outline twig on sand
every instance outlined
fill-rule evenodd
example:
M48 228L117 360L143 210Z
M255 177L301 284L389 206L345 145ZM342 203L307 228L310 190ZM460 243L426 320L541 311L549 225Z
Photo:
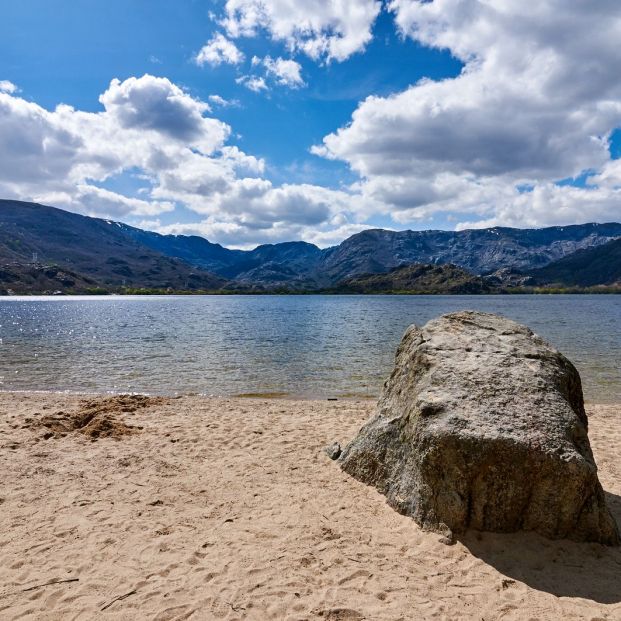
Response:
M22 590L22 592L26 592L47 586L56 584L76 582L79 581L79 578L71 578L69 579L65 579L53 580L45 583L32 586Z
M101 608L101 611L103 611L110 607L115 603L119 601L123 600L132 595L137 593L136 589L122 595L118 596L105 605Z

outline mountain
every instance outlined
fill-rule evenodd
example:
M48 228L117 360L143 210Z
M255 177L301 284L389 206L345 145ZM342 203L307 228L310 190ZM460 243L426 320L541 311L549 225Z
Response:
M536 284L543 285L576 286L585 287L603 285L614 285L621 286L621 238L593 248L581 250L539 269L532 270L528 273Z
M253 250L245 251L228 249L197 236L163 235L119 224L133 238L152 249L213 272L242 286L265 288L286 287L297 289L328 288L343 280L369 274L386 273L397 267L412 264L454 264L478 274L488 273L501 269L525 270L543 266L578 250L599 245L621 236L621 223L576 225L538 229L520 229L500 227L459 231L394 231L371 229L352 236L337 246L323 250L311 244L302 241L259 246Z
M381 293L400 292L434 294L472 294L489 293L494 289L482 278L452 264L439 265L419 264L414 264L396 268L385 274L372 274L350 278L340 282L337 286L337 290L345 292L360 293Z
M243 261L246 252L238 250L232 250L211 242L199 236L165 235L140 229L121 223L116 223L124 233L138 243L166 256L182 260L189 264L224 276L231 266Z
M330 281L337 281L368 273L384 273L398 266L415 263L434 264L455 264L477 274L489 273L502 268L529 269L540 267L581 249L599 245L621 236L621 223L588 224L536 229L520 229L501 227L455 231L403 231L397 232L378 229L367 230L352 236L337 246L328 250L320 266L321 274Z
M125 225L121 225L126 233L140 243L168 256L181 259L193 265L206 269L226 278L232 278L246 282L272 284L274 280L273 271L282 271L285 281L289 283L293 280L308 281L303 275L312 270L318 264L324 252L316 246L307 242L299 241L260 245L253 250L247 251L227 249L219 244L215 244L199 236L164 235L139 229ZM271 263L271 268L266 272L260 268Z
M35 264L50 266L56 265L71 272L80 287L86 283L107 288L125 285L131 287L186 289L219 289L226 284L225 279L180 260L155 251L139 243L126 234L122 225L110 221L83 216L39 204L2 200L0 204L0 267L8 273L23 270L24 266ZM10 288L20 292L20 288L14 281ZM36 252L36 262L32 259Z
M0 293L39 293L50 294L61 292L95 293L99 291L98 283L94 280L73 272L53 266L16 264L0 265Z
M236 291L279 290L321 290L334 288L338 283L375 274L386 274L404 266L416 264L453 265L478 275L507 271L517 274L516 282L531 270L542 268L578 251L595 248L621 237L621 223L587 224L537 229L520 229L501 227L455 231L392 231L372 228L352 236L337 246L323 250L312 244L300 241L261 245L252 250L229 249L198 236L164 235L139 229L122 223L88 217L33 203L0 200L0 266L10 264L31 265L33 253L37 253L39 262L48 265L54 264L104 288L133 287L211 290L226 288ZM403 273L404 284L414 275Z

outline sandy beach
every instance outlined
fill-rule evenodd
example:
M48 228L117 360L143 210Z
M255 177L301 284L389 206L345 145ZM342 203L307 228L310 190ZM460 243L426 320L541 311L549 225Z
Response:
M533 534L499 535L471 532L450 547L388 507L380 494L345 475L321 450L332 440L349 441L374 409L371 401L297 401L270 399L223 399L192 397L135 400L32 393L0 393L0 458L3 475L0 484L0 619L151 619L155 620L208 619L304 620L509 619L621 619L621 550L597 545L548 540ZM610 508L621 524L621 406L588 406L591 442Z

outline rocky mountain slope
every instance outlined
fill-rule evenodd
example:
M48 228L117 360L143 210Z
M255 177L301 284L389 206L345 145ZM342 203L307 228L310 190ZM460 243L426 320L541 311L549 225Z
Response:
M16 293L27 294L41 294L68 293L96 293L100 290L98 284L95 280L84 276L55 266L15 264L0 265L0 295Z
M358 293L379 293L400 292L434 294L478 294L491 292L494 288L481 277L473 274L464 269L450 264L444 265L414 264L395 269L385 274L374 274L350 278L343 281L337 286L340 291Z
M599 285L621 285L621 238L600 246L582 250L550 264L542 268L529 271L534 283L542 285L554 285L587 287Z
M252 250L229 249L197 236L163 235L111 221L88 217L37 204L0 199L0 265L32 263L32 253L37 253L39 262L49 266L55 264L103 287L134 287L213 290L217 289L250 290L280 289L295 290L332 289L340 283L364 276L367 280L356 285L384 287L417 282L422 286L421 276L406 271L384 280L368 280L369 275L390 273L399 268L414 264L452 265L478 275L501 270L510 270L524 273L544 267L578 251L596 248L621 237L621 223L589 224L533 229L496 228L458 231L394 231L371 229L352 236L337 246L326 249L301 241L262 245ZM471 277L453 273L459 287Z
M379 229L366 230L347 239L337 246L323 250L304 242L292 242L260 246L251 251L230 250L199 237L163 235L123 226L129 235L151 248L250 286L278 286L299 288L330 287L343 280L365 275L386 273L398 267L415 263L426 264L454 264L477 274L489 273L499 269L528 270L541 267L582 249L598 246L621 236L621 223L575 225L537 229L519 229L500 227L459 231L391 231Z
M175 258L167 256L139 243L126 234L123 227L113 222L84 216L37 204L12 201L0 201L0 266L7 271L12 266L13 271L34 263L46 266L56 265L71 272L78 280L105 287L116 287L121 286L184 289L219 289L227 283L225 279ZM20 291L19 283L13 282L10 288ZM36 252L36 262L32 258Z
M349 238L339 245L326 251L320 267L323 276L331 280L340 280L367 273L383 273L401 265L415 263L433 263L457 265L477 274L492 272L501 268L526 269L538 268L582 249L600 245L621 236L621 224L612 223L608 224L588 224L536 229L517 229L500 227L459 231L404 231L396 232L377 229L364 231Z

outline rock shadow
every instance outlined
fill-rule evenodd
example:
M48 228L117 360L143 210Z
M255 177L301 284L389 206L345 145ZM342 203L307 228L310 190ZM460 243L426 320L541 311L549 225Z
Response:
M556 596L585 598L603 604L621 603L621 547L612 547L589 543L578 543L566 540L550 540L533 533L522 533L506 534L469 532L458 538L474 555L495 568L510 579L522 582L530 587ZM606 491L606 501L617 523L621 528L621 496Z

